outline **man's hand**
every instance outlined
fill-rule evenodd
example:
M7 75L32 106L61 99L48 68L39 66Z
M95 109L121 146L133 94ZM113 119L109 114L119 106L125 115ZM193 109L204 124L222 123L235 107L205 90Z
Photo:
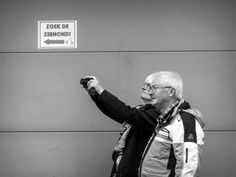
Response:
M97 93L100 95L104 90L99 81L95 76L87 76L84 78L91 78L93 79L89 80L87 86L88 86L87 90L89 91L92 87L93 88L97 91Z

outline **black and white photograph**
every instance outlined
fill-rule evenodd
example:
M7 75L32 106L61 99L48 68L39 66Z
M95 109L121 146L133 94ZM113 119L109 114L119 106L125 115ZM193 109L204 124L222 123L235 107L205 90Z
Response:
M0 0L0 177L236 177L234 161L236 157L236 69L236 0L17 0Z

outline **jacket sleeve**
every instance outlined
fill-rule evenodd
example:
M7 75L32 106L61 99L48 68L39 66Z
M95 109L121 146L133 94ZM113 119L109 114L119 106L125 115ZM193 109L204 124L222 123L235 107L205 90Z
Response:
M175 169L176 175L174 176L179 177L192 177L199 176L200 160L202 149L204 142L203 143L204 134L202 129L200 125L196 120L194 116L188 113L184 113L181 115L182 119L182 124L176 132L173 132L178 136L183 138L180 138L175 142L173 146L176 159L176 167Z
M100 98L100 95L97 94L92 96L90 95L92 99L95 103L96 105L100 110L101 111L107 116L114 120L118 121L117 122L122 124L124 121L120 119L116 119L116 117L114 113L109 109L107 109L103 103Z
M156 110L152 109L138 109L135 107L131 107L127 105L109 92L105 90L104 90L101 95L100 95L96 97L92 97L93 100L101 111L112 119L120 123L126 122L132 125L140 126L141 128L150 129L151 131L155 128L157 115L158 117L160 113ZM151 104L150 107L152 107Z

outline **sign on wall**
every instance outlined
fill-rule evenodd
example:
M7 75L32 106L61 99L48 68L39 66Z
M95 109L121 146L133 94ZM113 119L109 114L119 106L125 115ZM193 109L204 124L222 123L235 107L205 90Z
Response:
M73 48L77 48L77 21L71 21L67 20L65 21L38 21L38 48L41 49L62 49Z

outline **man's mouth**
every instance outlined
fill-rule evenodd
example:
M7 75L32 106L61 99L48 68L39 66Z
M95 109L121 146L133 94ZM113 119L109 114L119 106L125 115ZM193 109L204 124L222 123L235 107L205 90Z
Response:
M152 96L150 94L143 92L142 92L140 96L143 100L147 100L148 101L152 100Z

